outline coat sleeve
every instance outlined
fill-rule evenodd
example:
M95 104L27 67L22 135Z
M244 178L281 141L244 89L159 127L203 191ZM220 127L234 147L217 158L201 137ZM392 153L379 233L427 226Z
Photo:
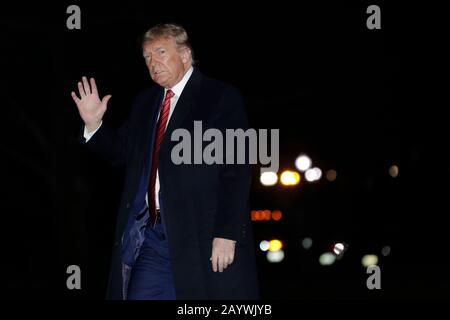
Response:
M104 120L101 126L87 143L86 140L83 136L84 126L81 128L79 139L81 143L94 153L95 153L109 162L114 166L122 166L126 163L128 128L128 121L127 119L118 130L112 129Z
M240 241L242 231L249 218L249 193L251 181L251 169L248 163L248 157L246 157L246 164L236 164L236 152L234 152L234 164L222 164L219 171L218 206L216 216L213 236ZM248 123L242 98L237 89L233 87L227 87L223 92L219 105L218 113L214 122L217 129L219 127L225 137L225 129L243 129L245 132L248 128Z

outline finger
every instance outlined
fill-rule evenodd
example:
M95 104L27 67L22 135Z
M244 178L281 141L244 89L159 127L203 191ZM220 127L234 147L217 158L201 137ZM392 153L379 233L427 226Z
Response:
M112 96L110 95L108 95L104 97L103 96L102 103L103 104L107 105L107 104L109 100Z
M95 79L94 78L90 78L91 90L92 94L98 95L98 92L97 87L95 81Z
M222 274L223 270L223 257L219 255L218 260L218 266L219 272L221 272Z
M75 103L77 104L81 101L80 100L75 93L75 91L74 93L72 90L71 95Z
M223 264L222 262L223 266L224 271L226 268L227 268L229 264L229 260L228 256L224 256L223 259Z
M217 272L217 256L215 255L213 255L211 259L212 267L213 271L216 272Z
M230 258L229 259L229 264L232 264L234 261L234 254L231 254Z
M85 91L84 90L83 86L81 82L78 82L78 88L80 96L81 99L85 97L86 95Z
M86 95L87 95L91 94L91 90L88 82L86 77L84 75L82 78L84 88Z

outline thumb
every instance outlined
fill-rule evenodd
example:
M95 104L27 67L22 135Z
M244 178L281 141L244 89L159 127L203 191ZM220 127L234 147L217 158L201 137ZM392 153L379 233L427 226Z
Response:
M105 104L106 105L111 97L113 96L111 95L107 95L105 96L104 96L102 100L102 104Z

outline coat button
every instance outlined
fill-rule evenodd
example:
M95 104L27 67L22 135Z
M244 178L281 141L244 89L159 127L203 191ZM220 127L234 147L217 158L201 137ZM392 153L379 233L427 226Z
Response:
M115 241L114 245L115 247L119 246L120 241L119 243L119 241Z
M244 237L245 239L246 233L246 224L243 224L242 227L242 237Z
M130 203L128 202L127 201L126 206L127 209L130 208Z

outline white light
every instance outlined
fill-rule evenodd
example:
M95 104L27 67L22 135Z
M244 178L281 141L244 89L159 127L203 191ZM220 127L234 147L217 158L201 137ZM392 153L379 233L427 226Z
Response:
M322 170L320 168L316 167L311 170L314 170L316 174L316 179L314 180L319 180L322 176Z
M315 178L316 172L314 170L310 169L308 169L305 173L305 179L309 182L311 182L315 180Z
M260 248L262 251L266 251L268 250L270 245L269 246L269 241L265 240L264 240L260 242Z
M381 251L383 256L385 256L389 255L391 250L390 246L385 246L381 249L383 250Z
M324 252L319 258L319 263L324 266L330 265L334 263L336 258L335 255L330 252Z
M263 172L260 177L260 179L261 183L265 186L272 186L276 184L278 180L278 177L276 173L268 171L269 172Z
M333 251L336 255L340 255L344 250L345 247L343 243L336 243L334 246Z
M370 254L363 256L363 257L361 262L364 267L368 267L372 265L377 265L378 261L378 256Z
M311 182L316 181L320 179L322 175L322 170L316 167L314 168L308 169L305 173L305 177L307 181Z
M296 159L295 164L296 168L300 171L303 172L307 170L311 167L312 162L310 158L306 155L301 155Z
M266 256L268 261L272 263L277 263L281 262L284 258L284 252L283 250L280 250L276 251L269 251Z
M313 242L311 238L304 238L302 241L302 245L304 249L308 249L311 248Z

